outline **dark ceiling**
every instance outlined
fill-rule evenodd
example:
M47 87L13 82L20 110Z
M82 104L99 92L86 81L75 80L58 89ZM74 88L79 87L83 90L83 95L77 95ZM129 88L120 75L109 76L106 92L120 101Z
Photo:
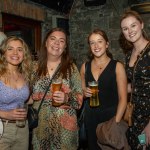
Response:
M74 0L24 0L27 2L31 2L39 5L44 6L48 8L53 9L60 12L67 14L70 12L72 5Z

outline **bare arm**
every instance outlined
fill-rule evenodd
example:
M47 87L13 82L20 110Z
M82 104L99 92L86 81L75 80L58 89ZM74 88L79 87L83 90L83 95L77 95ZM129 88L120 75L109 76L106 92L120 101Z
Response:
M128 88L127 92L130 93L131 93L131 83L128 83L128 87L127 90Z
M86 88L85 81L85 64L86 63L82 64L80 72L82 84L82 89L85 89Z
M150 120L149 122L146 126L143 131L144 134L145 132L146 138L146 144L147 146L150 145Z
M8 120L23 120L27 117L27 113L25 109L12 109L14 110L4 111L0 110L0 118Z
M127 102L127 79L124 67L120 62L118 62L116 68L117 85L118 89L118 94L119 100L117 109L116 118L116 122L120 122L120 119L121 121L123 115L126 108Z
M92 93L90 89L87 87L86 88L85 75L85 62L81 67L80 73L81 77L82 84L82 88L84 96L85 97L91 97Z
M33 100L31 95L29 99L27 102L28 105L33 104Z

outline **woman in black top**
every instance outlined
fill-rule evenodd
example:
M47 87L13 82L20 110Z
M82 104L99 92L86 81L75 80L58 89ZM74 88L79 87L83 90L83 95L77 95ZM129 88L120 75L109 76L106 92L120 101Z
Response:
M98 124L108 120L112 118L114 116L116 116L116 122L120 122L125 110L127 102L127 81L124 67L121 63L114 60L110 57L109 58L108 48L109 44L107 36L104 31L97 29L96 29L89 35L88 40L88 41L90 48L91 58L89 62L86 62L86 75L85 74L85 63L82 65L81 70L82 86L84 93L84 95L87 99L88 105L86 105L85 112L85 121L87 130L88 140L88 149L91 150L96 150L100 149L97 144L96 132L96 128ZM99 92L98 93L100 106L94 108L90 107L89 102L89 97L91 97L92 93L91 89L87 87L89 81L97 81L98 83L98 88Z

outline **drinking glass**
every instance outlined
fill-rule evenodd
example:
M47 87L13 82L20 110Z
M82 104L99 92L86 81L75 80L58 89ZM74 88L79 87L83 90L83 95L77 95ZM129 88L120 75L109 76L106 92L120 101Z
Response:
M62 83L62 79L54 79L52 82L52 90L53 92L58 91L62 90L61 89ZM52 105L56 107L60 106L62 104L57 102L55 102L52 98Z
M90 81L92 82L88 82L88 85L92 92L92 96L90 98L90 106L92 107L96 107L100 105L99 101L98 92L98 82L94 81Z
M26 119L22 120L17 120L16 122L16 126L21 128L25 127L26 123ZM26 110L27 112L28 110L28 104L24 103L23 104L19 104L17 108L21 108L22 110L22 108Z

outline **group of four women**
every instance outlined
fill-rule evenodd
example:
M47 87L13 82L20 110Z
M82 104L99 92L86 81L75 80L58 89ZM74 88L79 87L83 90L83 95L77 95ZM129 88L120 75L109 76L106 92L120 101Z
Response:
M127 88L127 76L129 79L129 83L132 82L132 77L134 65L144 48L144 55L139 61L138 65L135 72L135 79L133 93L133 101L135 105L133 116L133 126L128 129L127 136L131 149L141 149L144 147L138 143L137 136L143 132L146 134L146 149L150 149L148 145L150 144L150 101L149 97L150 85L150 69L150 50L149 41L143 33L144 24L139 15L133 11L129 11L123 14L121 21L122 39L122 45L123 47L125 42L125 48L129 50L126 54L126 73L122 63L113 59L109 51L108 52L109 42L107 36L103 30L95 29L88 37L88 41L90 49L90 60L82 65L80 73L70 57L69 52L68 41L66 33L61 28L55 28L49 31L46 36L40 49L38 62L31 63L31 59L29 54L29 50L26 44L21 38L15 37L9 37L3 41L0 47L0 93L1 97L0 102L0 118L2 119L4 130L0 139L0 146L2 150L28 150L28 122L23 129L16 126L16 120L25 120L27 113L24 109L18 108L19 103L27 102L32 103L34 108L38 108L48 86L51 80L57 79L61 79L61 90L56 91L54 92L51 84L46 95L39 114L39 122L38 127L33 130L33 135L32 142L34 150L77 150L78 146L78 130L76 110L80 109L82 105L83 99L91 97L92 93L91 89L87 86L89 81L98 81L98 93L100 104L97 108L92 108L88 105L86 105L85 114L85 120L88 138L88 150L95 150L100 149L97 144L96 133L96 128L98 124L108 120L115 116L116 122L120 122L123 116L127 102L127 90L132 91L131 83ZM59 103L59 107L54 107L52 101ZM32 90L32 94L30 91L30 86Z

